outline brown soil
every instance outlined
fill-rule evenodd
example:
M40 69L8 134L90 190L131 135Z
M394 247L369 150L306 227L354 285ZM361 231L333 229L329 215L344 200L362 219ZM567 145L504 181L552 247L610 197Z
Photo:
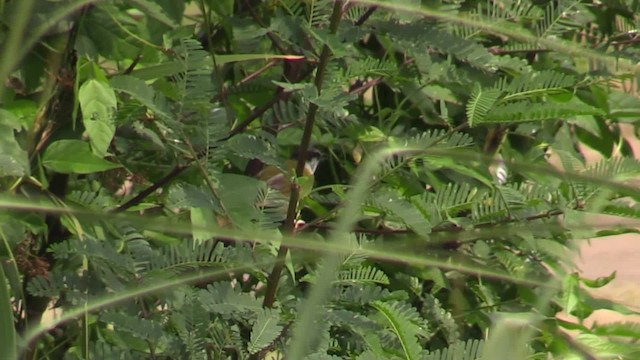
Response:
M617 279L605 287L591 291L594 296L613 300L640 312L640 234L625 234L580 241L580 254L575 261L582 275L589 278L593 278L610 275L615 270ZM593 314L587 321L587 325L593 322L603 323L608 322L629 321L640 322L640 315L623 316L611 311L600 310ZM640 228L640 221L611 217L600 217L596 220L599 226L605 227L620 225L636 228ZM640 140L631 135L627 135L637 157L640 157ZM588 149L582 149L590 163L597 161L601 157L596 153ZM628 128L626 134L633 134L632 129Z

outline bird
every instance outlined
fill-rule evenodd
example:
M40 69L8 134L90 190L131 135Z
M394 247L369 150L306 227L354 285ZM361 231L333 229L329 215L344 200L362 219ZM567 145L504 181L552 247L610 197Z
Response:
M286 168L282 169L274 165L266 165L257 159L252 159L248 164L245 173L267 183L269 187L280 192L285 196L289 196L291 192L291 180L295 175L299 152L297 148L293 153L294 157L283 162ZM308 179L300 186L311 189L313 185L313 178L321 159L321 154L316 147L310 147L307 151L306 161L303 171L302 177ZM304 193L308 193L308 191L301 191Z

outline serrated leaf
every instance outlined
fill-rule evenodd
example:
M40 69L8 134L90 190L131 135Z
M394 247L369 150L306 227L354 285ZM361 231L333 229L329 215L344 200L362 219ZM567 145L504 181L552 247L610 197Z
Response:
M117 168L121 167L121 165L110 162L95 155L92 151L88 143L78 140L59 140L52 143L46 150L43 156L42 162L45 167L51 170L61 173L67 173L88 174Z
M265 309L258 314L257 321L253 324L251 332L251 338L248 347L249 354L254 354L268 346L279 336L282 331L283 327L278 324L279 317L273 310Z
M115 133L115 125L112 120L114 110L117 106L117 100L114 91L109 85L94 79L87 81L80 87L78 97L82 112L84 125L88 134L92 149L97 156L102 157L106 154L108 148Z

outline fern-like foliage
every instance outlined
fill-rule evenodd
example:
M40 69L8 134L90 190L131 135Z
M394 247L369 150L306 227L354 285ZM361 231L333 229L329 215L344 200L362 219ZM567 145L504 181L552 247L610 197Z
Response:
M578 29L582 24L579 23L579 14L582 9L581 1L569 0L563 0L556 3L549 3L545 9L544 16L536 25L536 32L538 37L543 38L563 34L569 31Z
M536 103L529 101L515 101L502 106L496 106L482 121L489 123L509 123L547 120L565 118L586 115L603 115L602 111L584 104L578 101L567 103L555 103L551 102L541 103Z
M594 229L577 222L584 213L640 218L639 196L630 184L640 172L622 122L633 123L640 113L636 82L638 5L632 1L611 2L507 0L388 1L383 3L326 0L218 1L182 1L123 0L94 2L78 12L59 1L42 1L24 23L38 45L15 64L11 57L0 58L0 68L12 70L1 92L0 127L0 186L5 190L0 234L9 305L1 331L11 328L11 314L21 334L42 314L37 304L51 304L64 314L86 313L43 336L23 339L48 358L218 359L293 358L292 352L304 347L299 359L479 359L494 314L515 312L552 314L561 303L582 321L587 311L603 305L577 292L580 285L594 285L571 274L560 292L555 283L571 265L572 239L638 231L630 228ZM529 344L546 357L581 357L586 350L556 336L562 326L572 327L597 345L594 336L638 337L638 329L630 325L585 326L548 322L527 324L531 338L509 333L505 340ZM289 162L300 146L317 148L321 154L314 176L294 177ZM371 178L357 178L372 156L389 149L397 150L372 168ZM47 19L65 18L64 42L53 41ZM347 235L335 233L350 206L358 205ZM587 145L606 158L592 166L580 154ZM607 346L635 357L634 345L607 342ZM8 22L9 47L24 33ZM0 6L0 19L11 19L17 8ZM212 273L218 276L191 284L185 278ZM81 91L88 82L102 84L94 94ZM559 158L563 171L554 169L548 156ZM114 117L95 118L105 105ZM58 209L36 202L44 194ZM272 185L280 180L293 182L287 190ZM329 277L317 269L336 265ZM309 303L319 312L301 313ZM277 175L267 180L259 177L272 170ZM296 342L301 338L314 340L307 346ZM96 141L108 148L92 149Z
M307 22L310 27L318 27L325 26L328 24L332 6L333 2L329 0L311 0L307 8L307 16L308 14Z
M575 77L571 75L567 75L548 70L531 73L526 73L514 78L507 87L500 89L508 93L501 101L508 101L520 98L529 98L541 95L549 95L557 93L562 93L576 86L576 82Z
M156 270L162 270L161 274L165 276L172 273L179 273L187 270L201 267L216 266L223 266L232 262L235 251L224 247L223 244L213 241L196 241L186 240L179 244L165 247L161 249L161 253L156 255L149 261L148 266L149 276L155 276Z
M397 340L399 344L399 353L406 359L421 359L422 350L417 340L418 334L425 331L423 327L427 324L422 324L419 316L415 310L405 304L397 302L376 302L371 305L378 311L381 318L379 321L390 331Z
M398 46L408 46L407 50L412 53L426 50L430 48L452 55L461 60L467 62L473 66L484 70L492 72L497 69L497 58L487 51L485 47L472 40L469 40L438 29L435 23L426 21L417 21L409 24L375 23L375 26L388 33Z
M467 105L467 116L469 124L472 125L483 122L500 96L500 91L492 89L483 90L479 84L476 84L472 93L470 100Z
M206 107L213 94L213 85L211 81L211 76L210 69L204 65L209 61L209 54L202 47L200 43L191 39L181 39L176 47L173 48L176 62L180 65L181 72L175 75L175 80L179 91L180 97L176 100L181 108L181 113L188 111L201 110L200 106Z
M266 309L259 313L252 327L251 334L251 339L248 345L248 349L249 353L253 354L263 349L271 344L280 334L284 327L278 324L279 320L279 316L272 310Z
M131 336L155 343L159 341L163 334L162 325L155 321L151 320L139 319L125 314L112 312L106 312L100 316L100 321L101 321L114 327L120 332L125 333L129 336Z
M423 359L427 360L474 360L481 357L484 343L482 340L470 340L466 342L458 342L444 349L431 352Z

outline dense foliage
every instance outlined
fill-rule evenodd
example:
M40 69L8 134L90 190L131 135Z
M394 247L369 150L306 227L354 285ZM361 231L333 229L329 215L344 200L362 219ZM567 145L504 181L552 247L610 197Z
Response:
M46 359L280 359L548 359L640 358L639 327L633 324L583 325L583 321L597 308L632 313L628 308L591 297L584 287L602 287L614 278L581 279L571 264L574 240L636 230L624 228L604 229L589 227L587 214L608 214L638 219L640 193L624 181L639 176L640 168L620 127L640 121L640 99L636 96L640 5L637 1L436 0L376 1L278 0L118 0L98 1L0 0L0 78L0 186L3 190L0 230L0 347L9 358ZM313 148L322 154L315 176L303 172ZM586 145L603 155L603 161L588 166L580 150ZM266 169L281 169L278 179L264 177ZM560 311L573 316L574 321L556 319Z

